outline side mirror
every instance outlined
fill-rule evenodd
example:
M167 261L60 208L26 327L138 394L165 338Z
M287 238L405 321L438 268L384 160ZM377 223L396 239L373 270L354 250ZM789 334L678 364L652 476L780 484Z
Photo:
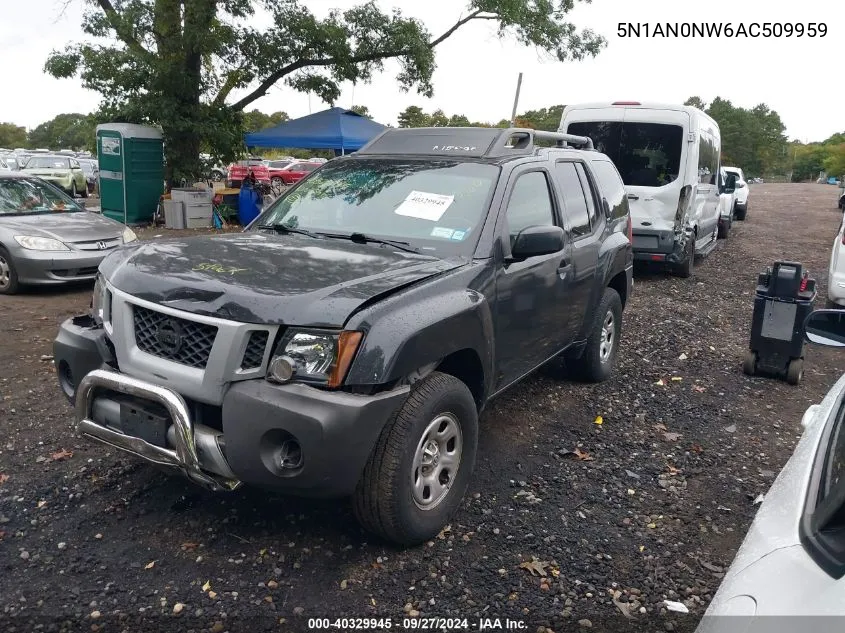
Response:
M529 226L519 232L514 241L511 251L513 259L524 259L529 257L549 254L561 251L564 247L565 235L563 229L557 226L550 226Z
M809 314L804 324L805 335L808 341L821 345L832 347L845 347L845 310L825 309L815 311Z

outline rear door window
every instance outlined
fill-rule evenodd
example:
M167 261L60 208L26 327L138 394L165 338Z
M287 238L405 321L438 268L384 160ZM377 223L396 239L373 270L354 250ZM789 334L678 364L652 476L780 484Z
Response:
M577 172L575 162L558 162L555 166L555 178L561 189L561 197L564 203L564 211L569 222L571 232L574 239L591 233L591 222L590 213L582 183Z
M677 179L680 173L681 157L683 146L683 128L679 125L658 123L597 121L599 122L573 122L568 125L567 133L590 137L598 151L607 155L617 167L626 186L660 187L669 184Z

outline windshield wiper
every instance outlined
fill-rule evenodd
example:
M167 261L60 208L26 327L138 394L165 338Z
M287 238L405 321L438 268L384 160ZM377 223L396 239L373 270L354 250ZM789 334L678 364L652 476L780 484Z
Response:
M349 234L337 234L321 233L321 235L327 238L346 239L358 243L376 243L388 246L392 246L404 251L414 253L420 253L419 249L411 246L409 242L394 240L383 239L357 232Z
M273 230L279 233L288 234L299 234L314 238L320 238L320 235L307 230L288 226L282 223L275 223L273 224L263 224L258 226L259 229L268 230Z

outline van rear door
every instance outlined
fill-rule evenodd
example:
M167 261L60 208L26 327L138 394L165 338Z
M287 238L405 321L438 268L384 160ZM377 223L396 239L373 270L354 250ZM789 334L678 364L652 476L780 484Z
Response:
M659 231L673 231L681 190L685 182L688 154L687 134L690 128L690 116L683 110L617 107L576 110L570 112L565 124L567 133L592 137L597 150L608 155L617 167L624 182L629 198L636 250L656 250L658 238L652 232ZM639 229L645 230L645 234L637 235ZM654 244L644 242L651 239Z

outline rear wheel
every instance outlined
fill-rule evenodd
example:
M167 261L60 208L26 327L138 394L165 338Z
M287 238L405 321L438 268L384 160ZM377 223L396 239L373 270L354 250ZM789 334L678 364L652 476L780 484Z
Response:
M730 219L719 224L718 229L718 239L728 239L732 223Z
M613 288L605 288L604 293L595 313L588 340L580 356L566 358L566 368L574 378L589 382L600 382L606 380L611 374L616 358L621 331L622 319L622 304L618 293Z
M747 205L741 206L737 205L735 209L735 218L738 220L743 221L746 219L747 211Z
M743 366L743 370L745 374L750 375L755 375L756 371L757 357L756 353L752 351L748 351L744 359Z
M798 385L803 377L803 359L798 358L791 360L788 366L786 378L788 383L792 385Z
M406 401L383 430L354 493L353 510L360 523L368 530L390 541L403 545L414 545L434 538L443 528L459 506L466 491L475 462L478 434L477 408L470 391L463 382L448 374L434 372L414 385Z
M83 187L82 186L81 193L81 197L83 198L87 198L89 194L87 181Z
M18 276L13 261L8 251L4 248L0 246L0 294L15 294L19 289Z
M674 275L681 278L687 278L691 277L693 273L695 253L695 236L694 234L689 237L685 251L684 260L674 265L673 270Z
M71 187L70 194L72 198L76 198L78 193L75 181L72 181Z

